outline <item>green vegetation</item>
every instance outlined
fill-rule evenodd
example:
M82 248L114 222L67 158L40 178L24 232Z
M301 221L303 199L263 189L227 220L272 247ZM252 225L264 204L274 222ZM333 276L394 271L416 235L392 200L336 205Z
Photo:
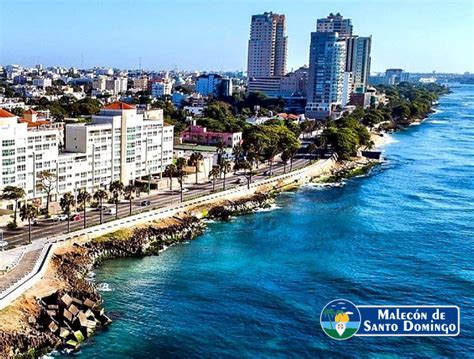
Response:
M90 116L98 113L102 105L98 100L89 97L79 100L75 100L74 98L67 96L63 96L62 98L56 101L50 101L45 97L35 100L31 100L29 103L30 106L34 106L40 110L49 110L52 118L56 120L62 120L67 117L73 117Z

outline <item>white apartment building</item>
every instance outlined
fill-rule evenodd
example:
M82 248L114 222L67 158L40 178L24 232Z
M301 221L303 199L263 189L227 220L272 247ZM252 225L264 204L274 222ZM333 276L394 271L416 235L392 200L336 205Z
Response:
M164 123L162 110L146 111L139 115L135 107L123 103L115 102L103 108L98 115L94 116L91 124L69 124L64 127L65 149L64 153L59 151L62 133L55 125L32 125L31 121L21 119L0 108L0 161L1 165L0 192L6 184L24 188L27 199L34 200L39 204L45 202L45 194L37 190L38 174L46 170L55 173L56 177L51 202L57 201L62 194L69 192L76 194L80 188L85 188L90 192L106 186L113 180L119 180L126 184L141 178L146 179L150 175L159 175L172 160L174 127ZM13 204L3 200L0 206L12 208Z
M38 79L33 79L32 84L38 88L40 88L44 89L47 87L51 87L52 85L52 80L49 78L36 78Z
M153 82L151 88L151 93L152 97L159 98L164 96L171 95L173 83L171 81L167 80L162 80L164 81Z
M128 79L125 77L118 77L114 78L108 79L106 81L106 87L105 89L110 91L111 93L115 95L126 92L127 90Z

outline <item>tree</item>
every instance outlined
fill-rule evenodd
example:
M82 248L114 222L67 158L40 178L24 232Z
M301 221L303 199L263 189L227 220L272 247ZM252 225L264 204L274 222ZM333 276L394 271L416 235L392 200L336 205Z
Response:
M317 148L316 144L314 143L308 144L307 151L309 155L309 161L310 165L312 163L313 155L316 152Z
M243 152L243 148L241 144L237 144L233 147L232 152L232 154L234 159L234 163L238 162L241 158ZM235 170L235 165L234 168ZM235 172L234 173L235 175Z
M132 202L134 198L134 195L136 191L136 187L132 184L128 184L130 185L125 186L123 190L124 196L125 199L129 201L129 215L132 215Z
M216 146L216 152L218 155L218 159L217 161L220 166L221 163L223 154L225 150L225 144L221 141L219 141Z
M212 191L215 191L215 187L216 181L220 174L220 170L219 167L213 167L211 171L209 173L209 178L212 178L213 187Z
M38 211L36 207L31 204L26 204L21 207L20 212L20 217L23 221L26 220L28 221L29 239L29 243L32 243L31 234L31 221L35 219L38 215Z
M106 200L107 200L108 196L107 192L105 190L99 189L94 193L93 198L99 202L100 216L100 224L104 223L103 222L103 201Z
M67 216L67 231L69 234L70 230L70 223L71 209L75 204L76 202L74 197L70 192L66 192L60 199L59 203L63 211Z
M17 219L18 201L24 197L25 196L25 192L21 187L11 186L5 186L3 189L2 195L0 197L3 200L11 200L15 201L13 223L16 228L17 225Z
M195 153L192 153L189 160L189 164L190 166L194 166L195 168L196 184L198 184L198 169L202 160L203 160L203 156L202 154L198 152L193 152Z
M245 179L246 177L247 183L247 188L250 189L250 185L252 178L255 173L253 170L253 166L252 163L247 160L243 160L236 163L236 166L239 171L241 169L245 171L244 174Z
M185 170L184 169L186 165L186 159L182 157L181 157L177 159L176 164L177 169L176 170L176 175L178 179L178 182L180 186L180 201L183 202L184 181L187 175Z
M87 203L90 201L91 197L90 192L89 194L85 188L84 189L80 189L78 194L77 197L77 201L81 203L83 208L83 218L84 228L88 227L87 226L86 217L86 211Z
M176 171L176 167L174 164L170 164L166 166L164 173L164 175L168 177L170 181L170 191L172 191L173 179L173 177Z
M230 161L226 160L223 160L221 165L220 168L221 173L222 171L223 177L223 190L227 189L226 188L226 175L231 171L232 167Z
M335 313L334 310L332 308L328 308L323 311L323 315L325 315L327 317L331 327L331 329L335 329L333 327L332 320L332 316L333 318Z
M282 152L281 157L281 159L284 165L284 173L286 173L286 167L288 162L290 158L290 151L286 149Z
M46 218L49 218L49 206L51 194L55 188L57 178L55 173L45 170L47 171L43 171L39 172L38 176L38 180L36 186L37 189L46 193Z
M109 189L112 194L114 201L116 209L116 220L118 217L118 207L121 195L122 195L124 188L124 184L120 181L117 180L110 183Z

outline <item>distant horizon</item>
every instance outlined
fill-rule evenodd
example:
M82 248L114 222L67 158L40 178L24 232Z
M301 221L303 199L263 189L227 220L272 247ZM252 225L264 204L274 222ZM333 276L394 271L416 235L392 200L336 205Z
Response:
M235 69L219 70L215 70L211 69L207 70L189 69L176 68L170 69L161 68L163 69L129 68L122 68L104 65L99 65L82 68L73 66L59 65L51 65L43 63L38 63L30 65L19 63L0 63L0 66L5 67L11 65L17 65L26 68L33 68L37 65L42 65L43 69L52 68L62 68L69 69L74 68L81 71L87 70L100 69L98 68L125 71L161 72L169 72L173 71L178 72L218 73L227 73L246 72L246 70ZM416 71L412 72L401 69L411 74L436 75L436 74L451 75L466 75L464 74L474 75L474 73L469 71L459 72L442 72L422 71ZM386 70L394 68L388 68L381 71L371 71L371 75L376 74L384 74ZM287 70L288 73L297 69L297 68ZM306 63L300 66L308 65Z
M474 43L465 40L474 37L474 3L469 0L446 3L441 0L426 1L392 0L350 0L300 0L297 5L287 0L221 0L176 0L170 3L145 0L117 0L90 2L83 0L70 1L48 0L2 0L0 10L5 15L0 23L0 64L20 64L29 67L38 64L86 69L94 67L107 67L121 69L139 69L140 61L143 70L152 71L179 69L183 71L246 71L247 48L251 16L268 11L286 15L288 43L288 72L308 63L310 33L315 30L316 19L325 17L331 12L339 12L346 18L351 18L355 35L373 36L371 73L383 72L388 68L401 68L410 73L457 73L474 72ZM460 22L459 13L464 16Z

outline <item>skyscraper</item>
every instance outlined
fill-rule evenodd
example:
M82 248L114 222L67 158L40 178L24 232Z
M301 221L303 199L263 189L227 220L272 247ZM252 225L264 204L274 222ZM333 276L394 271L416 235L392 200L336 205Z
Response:
M258 90L258 82L266 83L267 87L269 82L274 83L276 89L279 84L279 79L286 74L287 48L287 37L285 34L285 15L274 14L270 11L263 14L252 16L251 24L250 37L248 45L248 61L247 72L249 83L253 81L253 89ZM260 82L259 79L266 79Z
M371 37L366 37L352 36L346 40L347 44L346 69L347 72L351 72L353 79L352 92L357 92L361 93L365 92L367 85L368 78L370 74L370 66L371 60L370 56L371 48Z
M338 32L312 32L311 38L307 98L306 116L310 118L323 119L331 115L336 108L343 105L344 79L346 60L346 43L345 39L340 37Z
M339 33L339 38L347 38L352 36L352 31L353 27L352 26L351 19L344 19L340 13L335 14L331 13L326 18L322 18L317 20L317 32L335 32Z
M317 32L312 34L311 41L307 104L306 111L308 117L323 118L331 114L337 106L345 106L349 100L352 93L357 92L361 93L365 92L370 71L370 59L371 37L361 37L352 34L353 29L351 19L344 19L340 12L335 15L331 13L328 17L317 20ZM341 68L341 60L344 56L344 63Z

